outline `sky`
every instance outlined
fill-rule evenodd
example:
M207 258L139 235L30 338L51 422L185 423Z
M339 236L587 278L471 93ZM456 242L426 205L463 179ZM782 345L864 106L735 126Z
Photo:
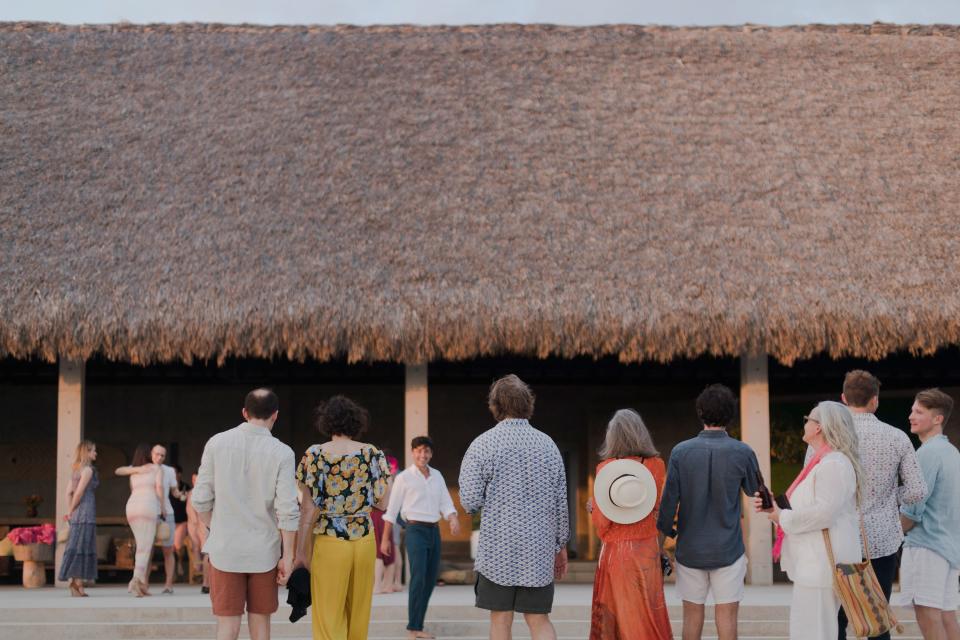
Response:
M876 21L903 23L960 23L960 0L604 0L209 0L0 0L0 21L46 21L72 24L89 23L211 22L273 24L476 24L509 22L578 25L622 23L680 25L758 24L779 25L815 23L868 23Z

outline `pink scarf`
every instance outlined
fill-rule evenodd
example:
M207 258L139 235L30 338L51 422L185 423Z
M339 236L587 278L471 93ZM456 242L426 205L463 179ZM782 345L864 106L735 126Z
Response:
M814 455L786 491L786 495L789 500L798 485L805 479L813 469L825 456L833 451L828 445L824 444ZM778 524L776 535L776 540L772 552L773 560L779 561L785 534L782 528Z

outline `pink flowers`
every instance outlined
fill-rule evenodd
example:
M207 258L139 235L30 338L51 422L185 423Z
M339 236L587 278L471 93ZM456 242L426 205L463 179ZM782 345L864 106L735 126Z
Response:
M44 524L39 526L27 527L21 527L13 529L7 534L7 539L16 545L23 545L36 543L49 544L53 544L56 534L55 527L51 524Z

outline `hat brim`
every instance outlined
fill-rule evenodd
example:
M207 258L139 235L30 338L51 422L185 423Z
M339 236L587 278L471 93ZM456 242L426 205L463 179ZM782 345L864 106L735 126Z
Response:
M594 481L594 502L595 508L599 508L602 514L613 522L620 524L633 524L647 517L653 510L656 504L657 490L655 479L647 467L637 460L627 459L618 459L608 463L599 470ZM624 475L632 475L645 485L645 495L643 500L639 505L628 508L621 507L614 504L610 497L610 487L615 480Z

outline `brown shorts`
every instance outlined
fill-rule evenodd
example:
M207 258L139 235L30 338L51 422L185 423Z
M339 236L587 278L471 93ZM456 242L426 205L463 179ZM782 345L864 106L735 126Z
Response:
M274 614L278 609L277 569L262 573L235 573L222 571L211 565L210 570L210 595L214 616L239 616L243 614L245 605L247 613L262 614Z

